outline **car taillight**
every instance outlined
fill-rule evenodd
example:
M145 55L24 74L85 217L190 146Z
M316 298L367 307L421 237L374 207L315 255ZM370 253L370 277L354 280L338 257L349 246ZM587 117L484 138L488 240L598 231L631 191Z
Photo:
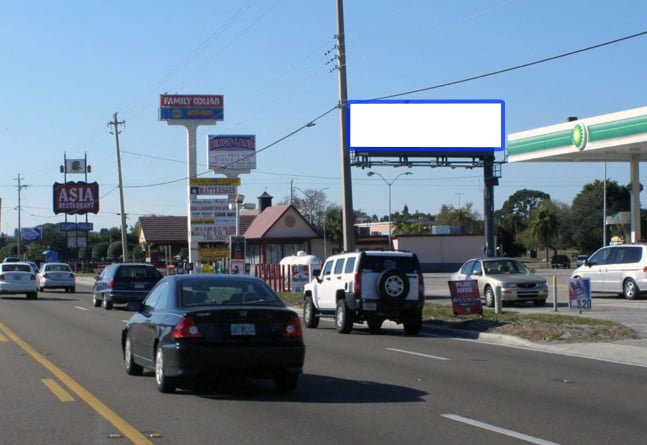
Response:
M361 275L359 272L355 272L357 273L354 273L353 288L353 292L356 296L361 294Z
M4 282L5 278L4 274L0 274L0 280L3 280Z
M114 279L111 279L108 283L108 287L112 289L114 284Z
M300 320L297 314L291 314L287 324L283 332L283 337L302 337L302 329Z
M30 280L36 280L37 279L35 275L33 274L32 273Z
M197 326L193 317L187 315L183 317L173 330L171 336L176 340L188 338L201 338L202 336Z
M49 279L49 277L48 273L43 273L43 277L47 279L48 277Z
M75 278L75 277L74 273L70 273L69 278Z

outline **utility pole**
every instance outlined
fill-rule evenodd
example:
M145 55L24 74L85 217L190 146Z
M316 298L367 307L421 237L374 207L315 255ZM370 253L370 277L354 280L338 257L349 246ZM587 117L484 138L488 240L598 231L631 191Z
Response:
M115 135L117 156L118 172L118 184L120 196L121 235L122 251L122 262L128 262L127 230L126 215L125 210L123 188L121 162L120 153L119 136L120 132L119 129L119 125L125 126L125 121L118 121L117 112L115 112L113 116L113 121L108 122L108 126L114 127L114 133L111 131L110 133Z
M21 192L22 188L28 187L28 185L22 185L21 182L22 179L19 173L16 179L18 184L18 205L17 209L18 213L18 223L17 244L17 257L20 258L21 247L20 243L21 233Z
M350 164L350 156L347 146L347 86L344 29L343 4L343 0L337 0L337 34L336 36L338 43L337 47L338 51L338 76L340 103L339 102L340 113L341 139L341 151L342 169L341 167L343 200L342 209L342 219L344 250L349 251L354 250L355 243L354 228L354 213L352 199L352 182Z

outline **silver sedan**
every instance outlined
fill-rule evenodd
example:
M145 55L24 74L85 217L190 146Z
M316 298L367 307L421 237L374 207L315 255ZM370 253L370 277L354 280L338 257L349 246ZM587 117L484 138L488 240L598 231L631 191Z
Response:
M501 291L501 299L503 303L525 302L531 301L537 306L544 306L548 295L548 287L545 278L537 274L533 270L529 269L519 260L506 257L489 257L471 259L465 262L458 271L451 276L451 280L477 280L480 294L486 305L490 307L494 307L495 293L499 287Z

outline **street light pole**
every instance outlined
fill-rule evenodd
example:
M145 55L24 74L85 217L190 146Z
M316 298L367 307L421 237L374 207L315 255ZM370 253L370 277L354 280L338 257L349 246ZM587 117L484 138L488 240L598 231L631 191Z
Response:
M388 186L388 235L388 243L389 249L393 249L392 238L392 225L391 196L391 187L397 180L400 176L407 175L411 175L411 172L403 172L398 175L390 182L383 177L380 173L370 171L366 173L368 177L375 175L379 176Z

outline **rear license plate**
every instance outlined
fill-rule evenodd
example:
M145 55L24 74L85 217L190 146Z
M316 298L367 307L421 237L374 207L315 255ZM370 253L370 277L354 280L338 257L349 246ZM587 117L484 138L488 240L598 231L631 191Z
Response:
M363 305L363 309L369 311L375 311L377 308L377 304L375 303L364 303Z
M135 289L143 289L145 288L145 284L143 283L135 283L134 286Z
M231 336L248 336L255 335L255 325L250 323L232 323L231 326Z

